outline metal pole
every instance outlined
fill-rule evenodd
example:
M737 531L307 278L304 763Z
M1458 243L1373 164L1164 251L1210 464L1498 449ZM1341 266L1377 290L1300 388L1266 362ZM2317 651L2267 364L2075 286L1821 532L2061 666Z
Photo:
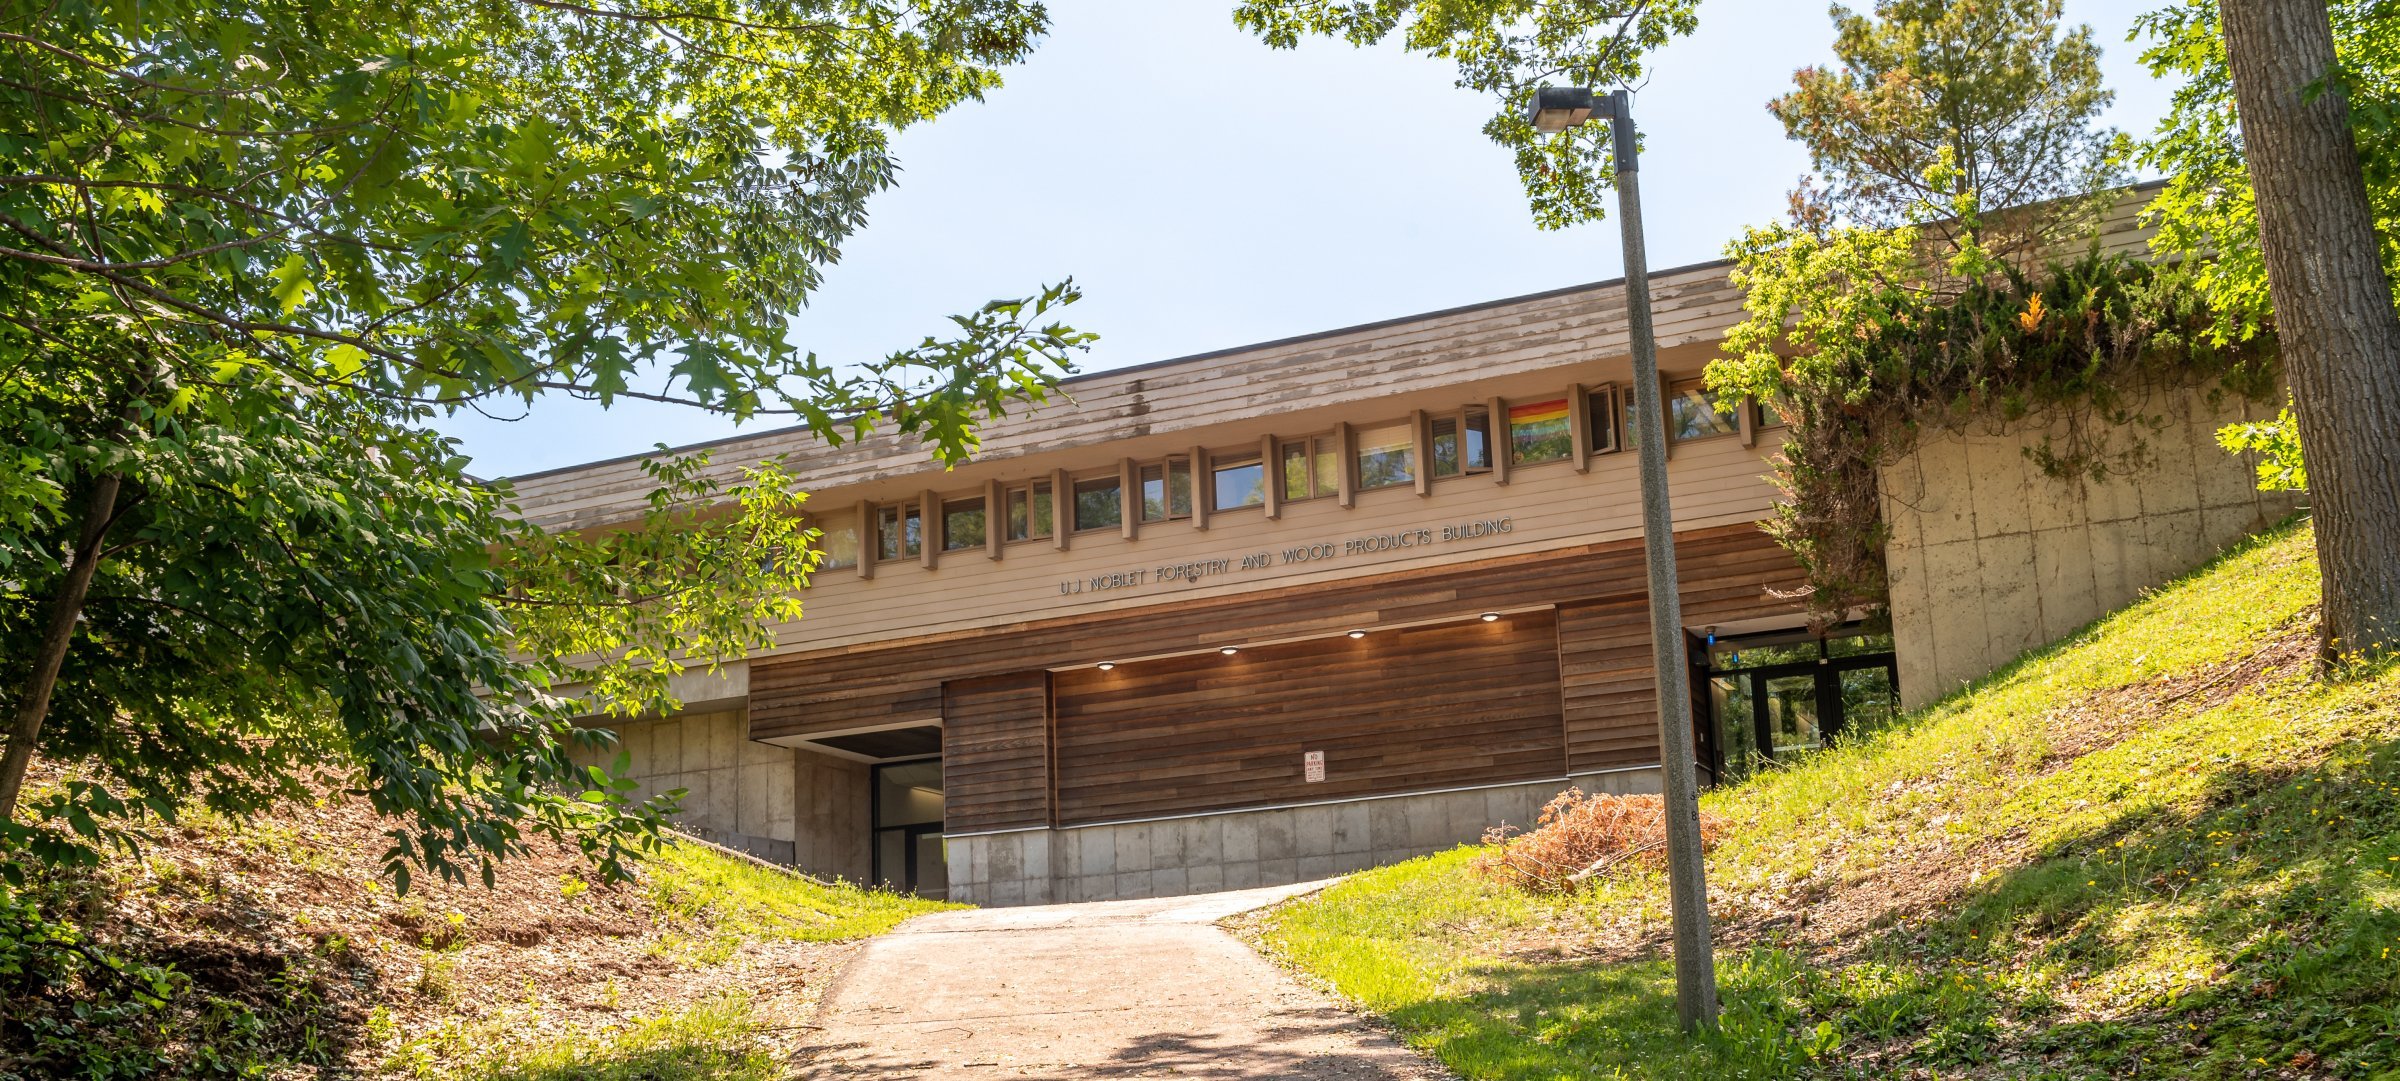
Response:
M1666 442L1639 196L1636 140L1626 92L1619 90L1610 96L1616 182L1623 241L1624 277L1634 375L1633 396L1659 720L1678 1012L1685 1030L1716 1022L1719 1011L1698 811L1691 706L1666 470Z

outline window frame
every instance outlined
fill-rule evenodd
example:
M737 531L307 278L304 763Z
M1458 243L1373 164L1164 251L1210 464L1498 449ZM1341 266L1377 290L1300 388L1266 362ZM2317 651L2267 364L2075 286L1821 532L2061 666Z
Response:
M1580 452L1586 459L1620 453L1627 449L1626 439L1627 405L1622 385L1613 382L1581 386L1584 414ZM1593 423L1597 417L1606 417L1605 440L1599 437L1604 433Z
M1082 476L1070 476L1069 483L1068 535L1092 534L1108 530L1121 530L1126 519L1125 494L1125 479L1122 470L1112 469L1105 473L1094 471ZM1080 517L1080 497L1085 484L1112 484L1118 491L1118 520L1101 525L1083 526Z
M975 495L937 498L937 506L941 520L940 549L944 554L988 548L992 524L989 501L980 493ZM971 544L953 544L952 523L953 513L980 513L983 524L983 535Z
M819 531L820 536L814 548L823 555L814 571L854 570L864 561L865 553L859 529L848 510L803 515L804 526ZM846 530L851 538L852 555L848 562L837 562L830 540ZM842 525L845 520L851 524Z
M1051 480L1046 477L1000 484L1000 512L1001 542L1004 546L1051 540L1056 532L1059 506ZM1027 504L1028 535L1022 537L1010 536L1010 512L1013 501L1022 494ZM1035 530L1034 500L1036 496L1048 491L1052 500L1052 522L1047 530Z
M1427 414L1424 446L1428 461L1425 465L1428 478L1434 482L1450 479L1492 475L1498 472L1493 456L1496 448L1491 421L1492 412L1489 403L1470 403L1451 410ZM1453 473L1441 473L1435 468L1436 448L1440 436L1437 427L1444 422L1450 423L1459 442L1458 452L1459 470ZM1468 465L1468 443L1465 435L1471 430L1470 417L1482 417L1486 458L1480 466Z
M1276 437L1274 441L1275 455L1273 483L1278 487L1278 503L1291 503L1338 497L1341 488L1342 450L1340 434L1337 429L1293 437ZM1299 448L1310 488L1306 493L1294 493L1288 484L1289 478L1284 466L1289 450ZM1333 475L1329 477L1319 475L1318 460L1320 453L1331 461Z
M1499 399L1495 426L1500 430L1496 454L1507 454L1509 471L1575 461L1578 453L1574 437L1575 424L1573 414L1576 396L1570 388L1561 392L1558 398ZM1518 407L1548 404L1555 401L1563 407L1558 421L1564 424L1567 443L1564 453L1557 457L1537 460L1526 460L1519 457L1513 414Z
M1210 451L1207 455L1207 484L1208 513L1212 515L1255 508L1264 509L1276 501L1269 488L1275 479L1268 471L1261 446L1247 446L1229 451ZM1260 471L1256 502L1227 505L1217 503L1219 491L1218 476L1223 471L1255 465ZM1199 471L1194 470L1195 488L1199 477ZM1195 490L1195 500L1201 494Z
M875 504L875 561L877 565L891 564L922 557L925 551L921 501L896 501ZM892 547L894 554L886 556L883 541L887 519L897 533L896 542ZM911 518L918 522L915 550L910 550L907 526Z
M1405 417L1393 420L1352 426L1349 459L1345 467L1351 471L1353 493L1358 494L1413 486L1424 464L1418 461L1418 433L1413 418ZM1389 428L1403 433L1402 445L1406 445L1409 464L1407 476L1402 479L1374 485L1367 484L1363 462L1368 433Z
M1732 415L1719 411L1713 398L1708 399L1708 414L1720 418L1726 429L1702 435L1686 436L1674 432L1681 427L1673 422L1673 412L1678 402L1684 400L1684 388L1698 389L1703 396L1707 395L1704 378L1669 380L1662 389L1662 417L1670 431L1669 445L1704 442L1712 439L1742 436L1745 426L1739 409L1753 406L1746 398Z
M1133 473L1136 488L1140 489L1138 522L1143 526L1194 519L1198 496L1195 468L1191 454L1175 454L1136 463ZM1147 488L1150 481L1147 475L1152 469L1160 473L1162 517L1150 518ZM1183 467L1186 484L1187 505L1181 513L1175 512L1173 483L1178 465Z

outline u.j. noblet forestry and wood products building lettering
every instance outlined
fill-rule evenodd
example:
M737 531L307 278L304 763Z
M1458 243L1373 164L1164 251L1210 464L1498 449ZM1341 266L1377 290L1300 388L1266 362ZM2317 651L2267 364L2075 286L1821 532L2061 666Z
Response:
M1268 569L1275 566L1361 557L1389 556L1441 544L1481 539L1513 532L1513 517L1505 517L1385 532L1253 552L1237 556L1201 559L1107 572L1058 582L1059 594L1068 596L1164 585L1193 584L1220 575Z

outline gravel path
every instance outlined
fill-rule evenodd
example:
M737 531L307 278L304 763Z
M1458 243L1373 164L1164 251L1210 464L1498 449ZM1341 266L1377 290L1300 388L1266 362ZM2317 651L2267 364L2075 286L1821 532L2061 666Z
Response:
M918 918L869 943L845 970L820 1011L818 1039L801 1076L809 1078L1272 1078L1323 1081L1435 1081L1451 1076L1279 971L1216 925L1217 921L1315 888L1305 884L1192 897L952 912Z

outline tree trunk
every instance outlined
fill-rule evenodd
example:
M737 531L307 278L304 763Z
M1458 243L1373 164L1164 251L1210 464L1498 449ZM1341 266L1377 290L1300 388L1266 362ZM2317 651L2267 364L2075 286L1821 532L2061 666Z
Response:
M79 535L67 572L52 599L42 638L10 728L5 754L0 756L0 823L12 820L43 722L101 556L102 543L115 515L121 481L114 473L97 477L85 507Z
M2400 649L2400 313L2396 313L2345 101L2337 93L2309 93L2335 69L2333 38L2324 0L2219 0L2248 168L2256 196L2265 265L2307 467L2324 596L2321 646L2327 659Z

